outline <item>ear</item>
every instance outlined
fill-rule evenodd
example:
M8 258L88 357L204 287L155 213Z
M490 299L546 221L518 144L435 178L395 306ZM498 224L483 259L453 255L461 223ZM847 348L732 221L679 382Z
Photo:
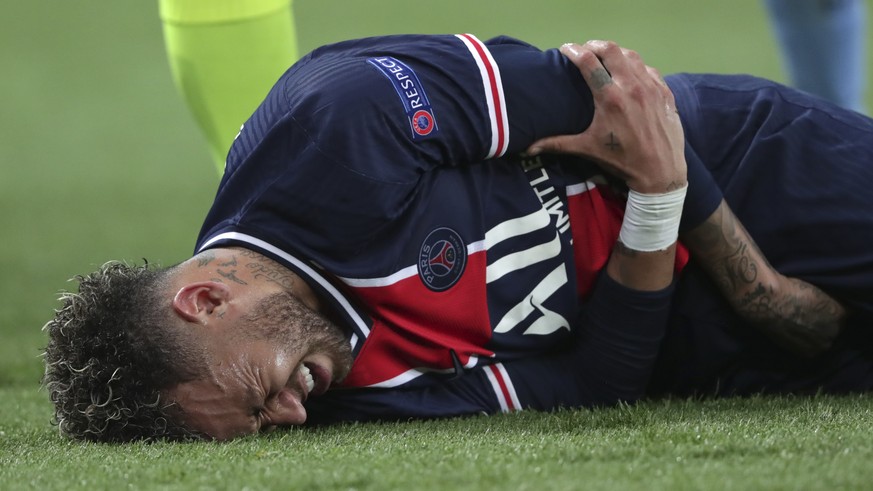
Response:
M231 291L227 285L213 281L204 281L185 285L178 291L173 300L173 308L178 315L187 321L205 325L216 309L227 302L231 296Z

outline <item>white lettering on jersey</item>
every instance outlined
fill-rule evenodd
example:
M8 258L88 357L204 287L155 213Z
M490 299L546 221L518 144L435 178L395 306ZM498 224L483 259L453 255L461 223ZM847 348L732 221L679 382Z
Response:
M522 269L533 264L556 257L561 251L561 242L559 237L556 233L554 239L548 243L540 244L531 248L506 255L493 263L486 268L486 281L489 283L498 279L511 272Z
M556 235L555 239L549 243L538 245L528 249L510 254L497 260L486 268L486 282L490 283L497 280L507 274L544 260L554 257L560 253L560 240ZM541 208L529 215L505 221L489 230L485 235L486 248L490 249L497 244L514 237L526 234L546 227L550 225L550 218L545 209Z
M522 166L529 177L529 182L540 201L549 214L555 216L557 220L555 225L561 234L565 233L570 229L569 216L564 210L564 203L557 194L552 186L540 187L541 184L548 182L549 176L546 170L543 166L540 158L536 157L535 159L522 161Z
M563 328L569 329L569 323L563 316L544 307L543 303L569 281L565 264L560 264L533 288L531 292L520 302L508 311L493 329L496 334L509 332L533 314L539 315L524 332L525 335L546 335ZM507 255L498 259L486 267L486 283L492 283L513 272L555 257L562 252L561 238L556 230L552 240ZM551 214L545 205L535 212L525 216L505 221L489 230L485 235L485 244L488 249L508 239L552 226ZM550 203L551 208L556 206Z
M534 312L541 314L525 331L524 335L545 335L550 334L562 328L569 329L569 323L563 316L544 307L542 303L568 281L565 267L562 263L549 274L520 302L507 313L494 328L494 333L502 333L510 331Z

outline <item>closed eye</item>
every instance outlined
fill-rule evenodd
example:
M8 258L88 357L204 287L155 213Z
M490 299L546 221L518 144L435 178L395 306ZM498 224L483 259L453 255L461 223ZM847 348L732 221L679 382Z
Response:
M260 408L255 410L255 415L257 427L256 428L256 432L267 433L271 432L277 428L277 425L270 423L269 418L264 408Z
M257 406L252 409L252 414L251 418L252 422L253 433L259 432L261 428L265 426L265 416L266 418L265 409L263 406Z

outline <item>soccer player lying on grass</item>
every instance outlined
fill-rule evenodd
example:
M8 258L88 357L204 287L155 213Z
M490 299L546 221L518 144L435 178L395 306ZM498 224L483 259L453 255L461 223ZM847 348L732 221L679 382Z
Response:
M226 171L198 239L194 258L165 270L111 263L80 280L79 293L67 294L48 330L45 379L61 431L74 437L115 442L139 438L199 436L227 439L284 425L352 420L424 418L517 410L608 405L660 393L722 395L773 392L868 390L873 380L870 329L873 312L873 120L770 82L744 76L674 75L665 82L635 54L610 43L596 42L543 52L508 37L482 43L471 35L385 37L345 42L316 50L286 72L243 128L229 151Z

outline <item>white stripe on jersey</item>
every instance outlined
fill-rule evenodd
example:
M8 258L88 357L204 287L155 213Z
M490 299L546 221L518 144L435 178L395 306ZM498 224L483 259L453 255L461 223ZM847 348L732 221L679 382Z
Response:
M377 388L390 388L400 386L426 373L453 373L455 368L442 369L413 368L390 379L366 386L366 387Z
M599 185L603 185L608 184L603 176L595 176L584 182L567 186L566 189L567 196L579 195L594 189Z
M468 49L476 62L482 78L486 102L488 108L491 127L492 141L486 159L503 156L508 147L509 137L509 129L506 103L499 68L485 44L471 34L459 34L455 36L462 41Z
M516 411L521 409L521 405L511 380L503 364L499 363L486 366L483 368L496 396L502 412Z
M494 365L501 375L508 391L512 405L511 409L516 410L521 410L522 407L515 389L511 379L503 363L499 363Z
M223 240L234 240L247 243L269 252L292 264L317 282L346 310L349 316L356 325L365 338L369 335L369 329L367 325L348 301L335 287L308 265L275 246L255 237L236 232L227 232L212 237L203 244L198 252L202 252L214 243ZM357 336L352 335L350 342L353 351L359 340Z
M389 388L401 386L414 379L426 373L442 373L446 374L455 372L455 368L441 369L434 369L421 367L408 370L390 379L370 385L366 387L383 388ZM472 355L464 366L464 368L472 368L478 364L479 356Z
M380 278L357 278L337 277L343 282L352 287L360 288L381 287L392 285L407 278L414 276L418 274L417 266L413 265L404 268L388 276Z
M396 272L384 277L374 278L362 278L338 277L339 280L352 287L359 288L384 287L392 285L403 280L418 275L417 265L412 265L403 268ZM467 255L469 256L479 252L485 251L486 241L483 240L472 243L467 246Z

